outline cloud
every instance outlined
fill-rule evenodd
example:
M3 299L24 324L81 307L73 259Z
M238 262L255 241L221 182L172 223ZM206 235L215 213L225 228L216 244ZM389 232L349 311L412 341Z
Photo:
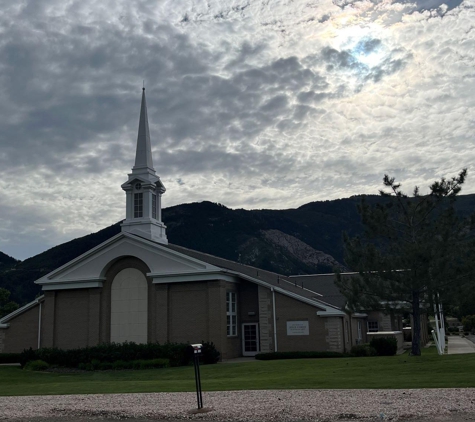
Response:
M0 250L20 258L78 235L89 233L124 218L124 197L120 187L133 164L142 83L145 79L155 167L167 187L164 206L182 202L210 200L234 207L282 208L298 206L308 201L377 192L383 173L390 172L408 184L425 186L438 177L452 175L475 160L473 149L475 94L475 13L472 0L409 2L372 2L366 0L336 5L330 1L258 2L221 0L161 2L152 1L27 0L6 6L0 18L0 164L2 168ZM469 176L466 192L474 192L475 186Z

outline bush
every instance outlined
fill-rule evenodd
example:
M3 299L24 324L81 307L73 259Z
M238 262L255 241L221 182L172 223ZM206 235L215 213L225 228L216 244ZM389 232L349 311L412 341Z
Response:
M44 371L49 368L49 364L41 360L33 360L35 361L30 361L26 364L24 368L25 370L36 371Z
M220 357L220 353L216 348L213 342L206 342L202 341L202 348L201 359L203 364L214 364L218 362Z
M392 356L396 354L397 350L397 342L396 338L390 337L382 337L380 338L372 338L370 342L370 347L373 347L376 351L378 356Z
M21 359L21 354L19 353L0 353L0 364L19 363L20 363Z
M350 356L355 357L363 357L376 356L377 352L375 348L370 346L369 344L363 344L361 345L357 345L352 347L350 351Z
M120 361L128 362L139 360L166 359L169 366L182 366L190 364L190 357L187 355L186 350L188 345L183 343L167 343L162 345L158 343L138 344L131 342L126 342L121 344L113 343L105 343L97 346L78 349L63 350L56 348L44 348L36 350L31 349L25 350L20 354L20 363L24 366L28 361L37 360L43 360L57 366L86 369L84 365L88 364L92 365L92 369L97 369L98 365L106 362L113 363ZM203 342L203 348L201 359L204 364L215 363L219 360L220 353L216 349L213 343Z
M100 370L112 370L113 368L113 363L111 362L101 362L98 367L97 369Z
M463 317L461 323L462 321L463 329L464 331L469 332L475 330L475 315L468 315L464 317Z
M259 360L267 360L290 359L295 359L318 358L333 358L346 357L347 355L337 352L302 352L296 351L298 352L283 352L261 353L258 354L254 357Z
M138 364L138 368L136 369L147 369L164 368L169 367L169 360L167 359L155 359L151 360L144 360L134 361L134 364Z

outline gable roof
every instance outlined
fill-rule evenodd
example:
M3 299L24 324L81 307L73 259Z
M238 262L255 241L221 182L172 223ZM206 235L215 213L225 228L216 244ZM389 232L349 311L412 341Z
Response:
M240 278L265 287L315 307L324 315L344 315L344 308L327 300L313 289L305 288L289 277L232 261L172 244L166 245L146 239L134 234L122 232L34 282L43 286L43 290L49 290L100 287L105 279L105 272L111 262L124 256L135 256L145 262L150 270L149 276L153 278L153 283L160 283L208 280L221 277L235 282Z
M220 269L207 263L169 249L165 248L163 244L149 240L133 234L122 232L35 281L35 283L43 286L43 290L101 287L105 277L105 273L112 263L125 256L134 256L143 261L149 268L151 277L158 273L165 273L170 275L185 274L207 274L218 271Z
M244 279L273 289L278 292L317 307L325 311L333 314L344 315L343 308L327 301L321 294L314 290L303 287L287 276L267 271L254 267L204 253L189 249L177 245L169 244L166 247L174 250L183 254L205 262L228 271Z
M345 316L344 303L334 300L331 294L316 293L321 284L308 286L308 281L333 276L333 274L289 277L232 261L172 244L166 245L146 239L136 235L122 232L37 280L34 282L43 286L43 290L98 287L102 287L103 275L98 272L103 264L109 261L114 254L108 255L114 247L120 249L125 243L137 248L135 251L139 259L143 258L139 252L146 252L149 256L148 263L152 262L150 258L155 253L156 258L166 258L181 266L165 275L180 281L186 281L186 275L200 276L197 280L216 279L217 274L222 277L229 274L231 280L240 278L265 287L310 305L320 310L316 314L323 316ZM45 299L43 295L33 301L0 319L0 328L7 328L9 320L35 306ZM148 275L155 278L160 276L152 264ZM305 287L300 283L305 276ZM133 252L128 256L135 256ZM88 267L87 273L83 272Z
M0 318L0 328L6 328L10 325L8 323L10 320L23 313L35 306L44 301L44 295L41 295L34 300L10 313Z
M336 277L336 273L331 273L327 274L318 274L306 275L290 276L290 279L293 280L311 290L319 292L322 296L322 300L335 306L341 309L345 309L347 300L336 285L335 283ZM341 273L342 278L354 277L359 274L355 272L350 272L348 273Z

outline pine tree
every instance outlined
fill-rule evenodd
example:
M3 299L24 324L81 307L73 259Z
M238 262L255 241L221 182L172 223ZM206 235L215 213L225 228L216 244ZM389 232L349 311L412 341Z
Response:
M453 289L467 288L473 277L475 251L472 231L474 227L475 217L463 221L455 214L454 203L467 175L467 170L463 169L456 177L433 182L427 195L421 195L418 187L414 188L412 198L405 194L395 179L385 175L383 181L386 190L381 190L382 201L375 206L368 206L364 200L358 208L366 232L361 237L351 238L344 236L346 266L359 273L359 277L348 279L338 277L337 284L348 299L350 307L354 310L411 307L413 318L413 331L412 354L418 356L421 352L421 309L427 308L430 313L433 299L445 302L451 299Z

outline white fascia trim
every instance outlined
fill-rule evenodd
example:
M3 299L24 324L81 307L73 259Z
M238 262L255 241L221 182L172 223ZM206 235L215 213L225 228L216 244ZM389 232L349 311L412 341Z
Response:
M9 327L11 325L9 324L0 324L0 329L5 329Z
M350 315L353 317L356 318L364 318L368 316L366 313L354 313Z
M43 284L49 282L49 279L55 275L60 273L66 269L84 260L88 257L103 249L104 249L108 246L113 243L121 237L125 236L125 233L121 232L109 239L93 248L81 255L72 260L60 267L47 274L34 282L36 284Z
M219 270L219 268L200 260L193 258L181 253L165 247L164 245L126 232L122 232L91 249L78 257L51 272L50 273L35 281L35 284L43 285L51 282L51 278L59 274L85 260L101 251L103 251L108 247L122 238L131 240L143 247L149 247L152 252L159 251L164 254L173 256L176 260L176 261L186 265L193 263L199 266L204 270Z
M79 281L75 280L77 281L66 283L68 282L60 282L43 284L42 291L60 290L75 289L94 288L98 288L103 287L103 281Z
M290 281L286 280L282 280L296 287L302 288L304 290L313 294L315 294L319 296L323 297L323 294L321 294L312 290L308 289L307 288L298 286L298 284L296 285ZM289 276L290 279L292 276ZM293 276L295 277L297 277L298 276Z
M70 279L52 280L43 282L39 282L36 284L44 285L42 286L48 285L55 286L53 285L66 284L70 284L77 283L81 285L81 284L93 282L101 282L105 281L105 278L101 277L92 277L94 278L82 279Z
M153 278L152 284L163 284L174 283L187 282L202 281L213 280L217 279L232 282L238 282L237 277L228 275L219 270L206 270L206 271L183 273L184 272L179 273L157 274L150 273L146 275Z
M300 301L308 304L315 307L322 309L326 312L327 310L336 311L338 312L338 310L330 307L328 307L324 304L315 301L311 299L308 299L297 294L288 291L284 289L270 284L263 281L247 275L237 272L229 270L222 270L227 273L233 274L241 278L270 289L274 288L275 292L277 292ZM342 311L342 315L346 315L343 313Z
M138 241L152 247L153 250L159 250L167 255L168 254L172 256L179 262L186 265L190 265L190 262L196 264L203 268L193 270L193 272L199 271L220 270L220 268L201 260L194 258L182 253L176 251L167 247L160 243L152 241L130 233L124 232L123 235L128 238L132 240Z
M325 317L332 317L336 316L338 317L342 317L346 315L345 312L336 310L330 310L326 311L318 311L317 314L318 316Z
M16 310L0 319L0 325L4 324L8 321L12 319L16 316L26 311L39 304L39 302L43 300L45 295L41 295L33 301ZM9 323L5 325L9 326ZM6 328L8 327L4 327L2 328Z

